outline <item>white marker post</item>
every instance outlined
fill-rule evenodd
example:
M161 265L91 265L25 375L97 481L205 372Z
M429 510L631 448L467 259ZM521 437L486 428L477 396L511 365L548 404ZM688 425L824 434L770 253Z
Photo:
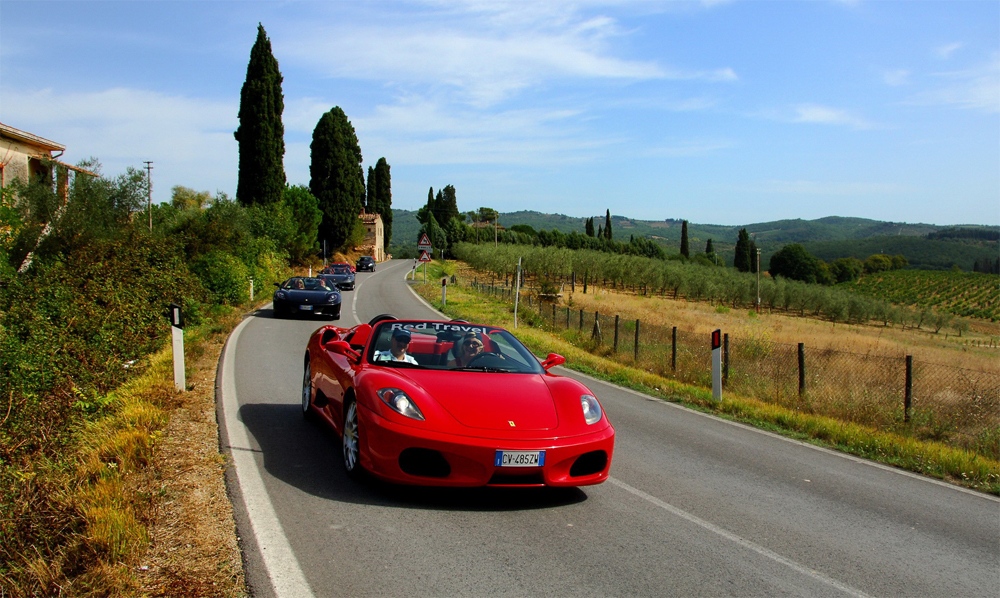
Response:
M712 332L711 340L712 350L712 382L713 400L717 401L721 401L722 387L722 358L721 341L722 337L721 328Z
M184 325L183 316L179 305L171 303L169 306L169 316L172 332L172 342L173 364L175 388L178 392L184 392L186 388L183 330Z
M447 278L443 278L442 281L442 306L446 306L447 286Z

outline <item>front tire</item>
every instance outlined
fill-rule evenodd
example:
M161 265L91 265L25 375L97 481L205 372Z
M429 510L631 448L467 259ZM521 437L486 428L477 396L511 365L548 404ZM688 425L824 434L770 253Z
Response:
M343 462L346 473L351 477L356 479L361 475L362 471L360 463L360 436L356 401L351 400L346 406L343 426L342 445L342 450Z
M303 380L301 402L302 415L307 420L311 419L311 403L312 395L311 372L311 363L307 354L305 362Z

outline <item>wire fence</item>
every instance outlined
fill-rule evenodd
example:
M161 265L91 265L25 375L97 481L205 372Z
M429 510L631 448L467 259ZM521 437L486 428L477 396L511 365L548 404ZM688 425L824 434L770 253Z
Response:
M774 342L745 331L732 337L723 330L723 388L728 392L755 398L793 409L887 430L907 429L925 439L943 440L993 458L1000 458L1000 373L966 369L912 360L909 356L884 357ZM583 349L668 378L703 387L712 386L711 335L699 334L669 326L655 325L614 314L590 312L559 304L557 295L521 291L519 313L532 316L526 321L558 334ZM468 285L476 291L513 305L515 293L511 285L499 286L474 282Z

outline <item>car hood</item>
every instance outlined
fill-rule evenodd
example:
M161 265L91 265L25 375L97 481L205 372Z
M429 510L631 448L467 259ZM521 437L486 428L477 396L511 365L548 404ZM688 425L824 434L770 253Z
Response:
M558 419L554 399L541 374L524 374L442 371L438 370L399 370L399 374L409 379L424 390L444 409L463 425L471 428L508 431L551 430L558 427Z

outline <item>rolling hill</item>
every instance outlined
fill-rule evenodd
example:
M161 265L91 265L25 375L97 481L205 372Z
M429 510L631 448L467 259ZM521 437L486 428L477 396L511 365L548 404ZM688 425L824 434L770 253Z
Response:
M761 252L761 264L765 269L771 255L788 243L801 243L814 255L828 262L841 257L856 257L862 260L875 253L905 256L913 269L945 270L957 265L968 272L977 258L1000 255L1000 241L992 239L947 238L929 239L928 234L959 228L971 228L989 231L991 237L1000 231L1000 227L972 225L957 227L919 223L889 222L858 218L832 216L813 220L791 219L735 226L688 223L689 240L692 253L703 251L708 238L712 240L717 254L732 264L733 250L739 229L744 228L755 237ZM682 221L677 219L643 220L612 214L612 227L615 239L627 241L630 235L648 238L662 245L668 254L678 254ZM500 213L500 226L528 225L537 230L558 230L564 233L584 231L586 218L530 211ZM420 227L415 211L394 210L392 250L398 253L415 246ZM604 224L605 216L595 214L595 224Z

